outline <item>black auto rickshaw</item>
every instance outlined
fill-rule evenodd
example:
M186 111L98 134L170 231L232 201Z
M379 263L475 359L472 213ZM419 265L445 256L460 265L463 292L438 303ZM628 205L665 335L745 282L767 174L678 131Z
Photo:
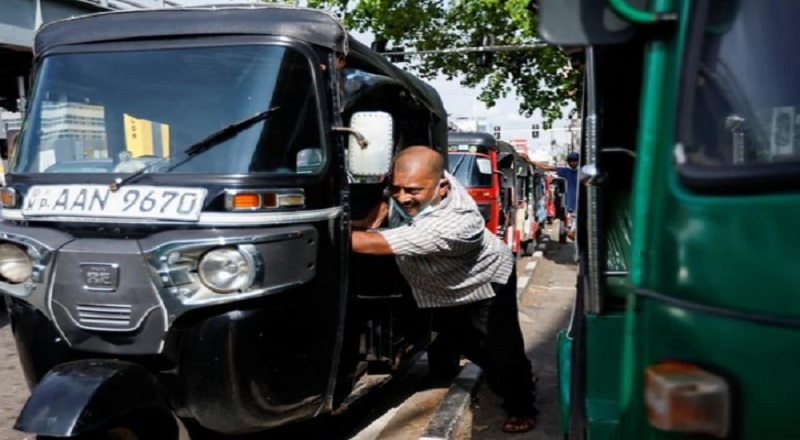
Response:
M20 358L32 394L15 423L18 430L47 438L175 440L181 424L192 434L210 431L226 435L258 431L346 408L367 375L389 375L431 341L430 321L411 305L393 259L361 261L350 254L350 221L378 201L394 154L404 146L425 144L447 155L446 113L436 91L349 36L339 21L321 10L250 5L238 7L166 9L104 13L47 24L36 34L35 78L20 140L2 196L4 218L0 224L0 290L5 296Z

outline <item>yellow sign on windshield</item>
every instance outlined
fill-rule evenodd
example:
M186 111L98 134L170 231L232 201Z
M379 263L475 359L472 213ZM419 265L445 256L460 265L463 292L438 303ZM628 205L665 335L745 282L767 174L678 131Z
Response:
M144 156L168 157L170 155L169 132L169 125L148 120L136 118L127 114L123 114L126 144L126 148L134 158Z

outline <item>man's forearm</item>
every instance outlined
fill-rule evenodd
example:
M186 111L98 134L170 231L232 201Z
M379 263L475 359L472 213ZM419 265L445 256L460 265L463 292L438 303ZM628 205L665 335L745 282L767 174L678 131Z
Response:
M531 160L529 156L528 155L523 153L524 154L520 154L520 157L526 162L533 166L541 169L545 171L556 171L556 167L546 164L538 162Z
M545 171L555 171L556 167L538 162L530 161L530 164Z
M352 251L357 253L375 255L394 255L391 247L382 234L376 232L354 231L352 233Z

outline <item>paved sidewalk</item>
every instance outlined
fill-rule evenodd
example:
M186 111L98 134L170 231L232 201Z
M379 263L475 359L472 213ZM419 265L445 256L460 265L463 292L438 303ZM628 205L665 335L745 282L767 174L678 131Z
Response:
M509 434L499 429L506 416L500 407L500 399L490 392L484 381L473 403L474 417L472 440L507 440L516 438L528 440L559 440L563 438L559 430L559 421L556 352L556 333L567 326L574 300L577 269L574 259L574 243L559 244L556 237L547 243L546 248L535 264L535 269L525 285L525 266L519 276L519 296L520 324L526 344L526 351L532 362L533 371L539 380L537 386L537 405L540 410L537 429L525 434Z

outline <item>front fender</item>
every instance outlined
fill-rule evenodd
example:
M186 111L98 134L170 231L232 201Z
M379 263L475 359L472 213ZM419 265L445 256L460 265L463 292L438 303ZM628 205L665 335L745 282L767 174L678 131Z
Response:
M129 362L114 360L82 360L58 365L51 369L33 391L16 421L15 428L20 431L44 436L63 437L70 437L90 431L127 414L144 409L158 409L169 411L167 403L161 392L155 377L139 365Z

